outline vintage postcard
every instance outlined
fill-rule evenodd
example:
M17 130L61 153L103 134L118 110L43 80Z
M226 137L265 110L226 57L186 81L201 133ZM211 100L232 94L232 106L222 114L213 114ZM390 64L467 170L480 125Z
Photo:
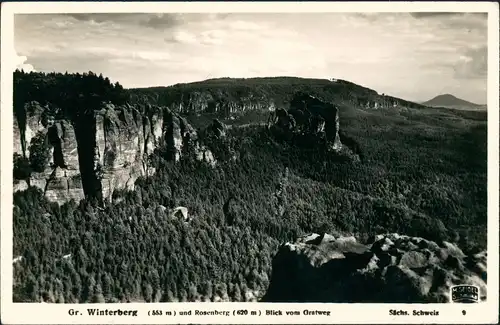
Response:
M1 18L1 323L6 324L335 324L394 323L475 324L498 323L499 135L499 5L492 2L373 3L325 2L77 2L2 3Z

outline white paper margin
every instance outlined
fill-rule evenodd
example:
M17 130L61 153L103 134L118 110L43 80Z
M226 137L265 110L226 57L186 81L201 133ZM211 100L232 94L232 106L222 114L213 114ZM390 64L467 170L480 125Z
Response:
M489 2L308 2L189 2L163 3L155 2L74 2L35 2L1 3L1 109L0 113L1 143L0 193L1 199L1 323L6 324L175 324L185 323L206 324L271 324L275 323L292 324L340 324L387 323L410 324L422 323L451 324L498 323L499 301L498 297L499 229L499 132L499 3ZM212 12L352 12L488 12L488 233L488 302L476 304L340 304L298 303L294 304L272 303L154 303L108 304L70 304L12 303L12 145L13 141L12 72L15 68L14 49L13 17L15 13L47 13L150 12L190 12L195 13ZM248 310L249 316L178 316L180 310L224 310L229 311ZM86 316L87 308L138 310L138 316ZM332 316L287 316L285 312L295 310L301 313L305 310L329 310ZM413 310L439 310L439 316L411 316ZM175 311L177 316L147 316L150 310ZM390 309L409 311L410 316L389 316ZM266 310L281 310L284 316L264 316ZM70 309L81 311L84 316L69 316ZM250 311L260 312L262 316L251 316ZM466 317L461 311L466 310Z

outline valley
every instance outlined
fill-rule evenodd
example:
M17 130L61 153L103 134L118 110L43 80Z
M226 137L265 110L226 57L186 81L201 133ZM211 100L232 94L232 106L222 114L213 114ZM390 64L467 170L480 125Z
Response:
M317 280L341 275L353 283L359 280L358 271L372 264L370 281L375 289L398 278L423 282L440 283L412 294L412 302L444 302L442 291L459 280L486 283L485 261L487 212L487 112L428 107L383 94L347 81L283 77L238 79L223 78L166 87L127 89L96 74L23 73L14 72L14 257L21 257L14 262L14 301L65 303L157 301L299 301L400 302L408 297L389 291L374 296L351 295L332 280L330 293L304 287L303 278L313 276ZM301 288L297 297L276 282L285 265ZM322 264L313 259L316 247L325 252ZM374 270L385 269L396 273L381 279ZM316 270L294 268L299 259ZM346 257L355 267L336 262L339 256ZM427 248L432 255L424 261L420 254ZM173 212L184 207L188 217ZM349 237L347 249L339 248L345 239ZM298 247L290 258L289 246ZM435 256L437 268L429 267ZM386 249L376 248L388 240ZM331 262L329 267L320 269L324 262ZM377 262L369 263L376 254Z

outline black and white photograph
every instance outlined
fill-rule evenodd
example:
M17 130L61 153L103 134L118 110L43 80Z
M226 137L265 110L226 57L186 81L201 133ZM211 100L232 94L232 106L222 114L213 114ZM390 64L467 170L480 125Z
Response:
M493 292L488 292L488 114L499 107L488 107L488 82L488 12L362 12L354 12L142 12L20 13L14 15L14 56L12 109L12 121L12 214L12 303L80 304L213 302L414 304L485 303Z

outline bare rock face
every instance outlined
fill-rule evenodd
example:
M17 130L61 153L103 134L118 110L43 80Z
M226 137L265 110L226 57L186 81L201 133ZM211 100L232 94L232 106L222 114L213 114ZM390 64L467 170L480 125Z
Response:
M217 161L209 148L203 145L197 145L195 149L195 156L198 161L203 161L207 163L212 167L216 167Z
M321 100L311 95L302 93L297 93L291 101L290 106L289 113L294 116L299 125L303 125L302 129L306 130L310 130L317 134L325 133L326 138L332 145L332 149L336 150L340 150L342 146L340 139L339 132L340 127L339 122L339 111L338 107L330 103Z
M26 152L23 148L22 138L24 141L24 134L21 134L21 128L20 128L18 120L14 117L13 132L13 152L22 155L20 156L24 156Z
M275 106L274 102L268 98L260 97L253 93L239 93L237 97L233 96L225 90L214 87L210 90L194 90L187 93L183 91L179 97L173 99L169 107L173 111L181 113L219 113L228 116L233 113L255 110L273 110Z
M13 192L23 191L27 189L28 189L29 186L27 181L25 180L15 180L13 184Z
M170 211L170 217L173 218L177 218L184 221L184 222L188 222L192 219L191 218L188 213L188 209L185 207L176 207Z
M31 140L37 133L42 132L47 129L43 122L43 114L44 108L39 105L36 101L25 104L22 116L14 117L13 134L13 151L25 157L29 157L29 148Z
M147 117L141 117L141 113L131 106L120 107L116 108L112 104L108 104L96 116L96 170L100 170L102 174L101 178L102 192L104 198L111 199L114 190L126 188L130 190L134 188L134 184L138 177L153 174L154 170L148 163L148 156L157 148L164 147L168 159L175 162L179 162L182 156L192 152L198 160L203 160L212 165L215 161L209 150L199 144L196 131L185 119L167 108L151 107L146 108Z
M354 237L344 237L336 238L327 234L321 235L313 234L299 239L294 243L287 243L281 246L273 261L273 270L270 287L263 300L269 302L323 302L346 303L444 303L450 301L450 286L464 284L475 285L480 288L480 300L486 300L486 252L467 257L456 245L446 242L438 243L420 238L395 234L379 235L368 245L359 244Z
M124 188L132 190L137 178L145 174L145 166L144 157L146 145L146 137L142 126L141 119L137 121L125 107L117 108L111 104L107 104L102 110L96 113L96 131L95 140L96 144L95 157L96 164L95 169L100 171L99 177L102 188L102 194L103 198L111 199L114 190Z
M181 126L181 122L178 116L169 110L168 109L165 113L163 136L165 140L167 153L170 160L177 162L179 161L182 153L183 140Z
M197 131L182 117L167 108L164 112L163 137L163 141L165 145L166 153L168 159L176 162L180 161L181 157L185 155L187 156L192 155L197 160L204 161L213 166L214 166L216 162L214 156L208 148L200 143Z
M71 123L66 120L60 120L48 127L48 134L49 142L52 147L52 160L50 164L51 171L46 183L45 193L49 200L61 203L71 199L78 201L82 199L84 196L79 165L78 148L74 129Z
M77 148L77 143L74 129L71 123L66 120L56 120L51 116L47 115L39 105L35 105L27 108L26 122L16 120L14 124L14 152L19 154L25 158L29 158L37 153L30 152L31 145L35 137L43 140L44 145L48 158L44 165L43 169L33 171L29 179L25 180L20 180L14 183L14 191L24 190L29 186L34 186L41 189L49 200L61 204L71 199L78 201L82 199L84 195L79 167L79 160ZM24 125L24 129L20 128L20 125Z
M71 123L66 120L59 120L48 128L48 133L49 141L54 148L53 157L53 162L56 166L67 169L71 174L75 175L79 173L78 148L74 129Z
M49 201L56 202L61 204L72 199L77 202L84 198L84 194L80 174L75 174L70 170L56 167L51 174L47 181L45 189L45 195Z
M298 93L291 99L289 110L281 109L275 110L271 115L269 122L269 126L277 130L282 134L289 138L294 135L311 136L327 140L330 149L334 151L341 151L342 145L339 134L339 112L338 107L330 103L322 101L311 95L302 93Z
M111 201L113 192L117 189L133 189L135 181L141 176L148 176L156 172L147 159L156 148L165 148L169 156L165 158L178 162L183 155L192 154L196 159L204 161L213 166L216 162L211 151L199 142L197 132L185 119L165 108L147 106L143 111L129 105L117 107L109 103L84 122L61 119L56 120L40 107L26 109L27 116L24 120L16 119L14 125L14 152L26 158L30 158L29 148L34 139L41 144L48 158L43 168L32 172L28 180L17 180L14 184L14 191L23 190L30 186L40 187L49 200L61 204L71 199L80 200L85 197L85 190L80 169L84 166L88 178L95 178L98 186L91 184L90 189L101 192L103 198ZM74 124L78 124L79 133L75 132Z

